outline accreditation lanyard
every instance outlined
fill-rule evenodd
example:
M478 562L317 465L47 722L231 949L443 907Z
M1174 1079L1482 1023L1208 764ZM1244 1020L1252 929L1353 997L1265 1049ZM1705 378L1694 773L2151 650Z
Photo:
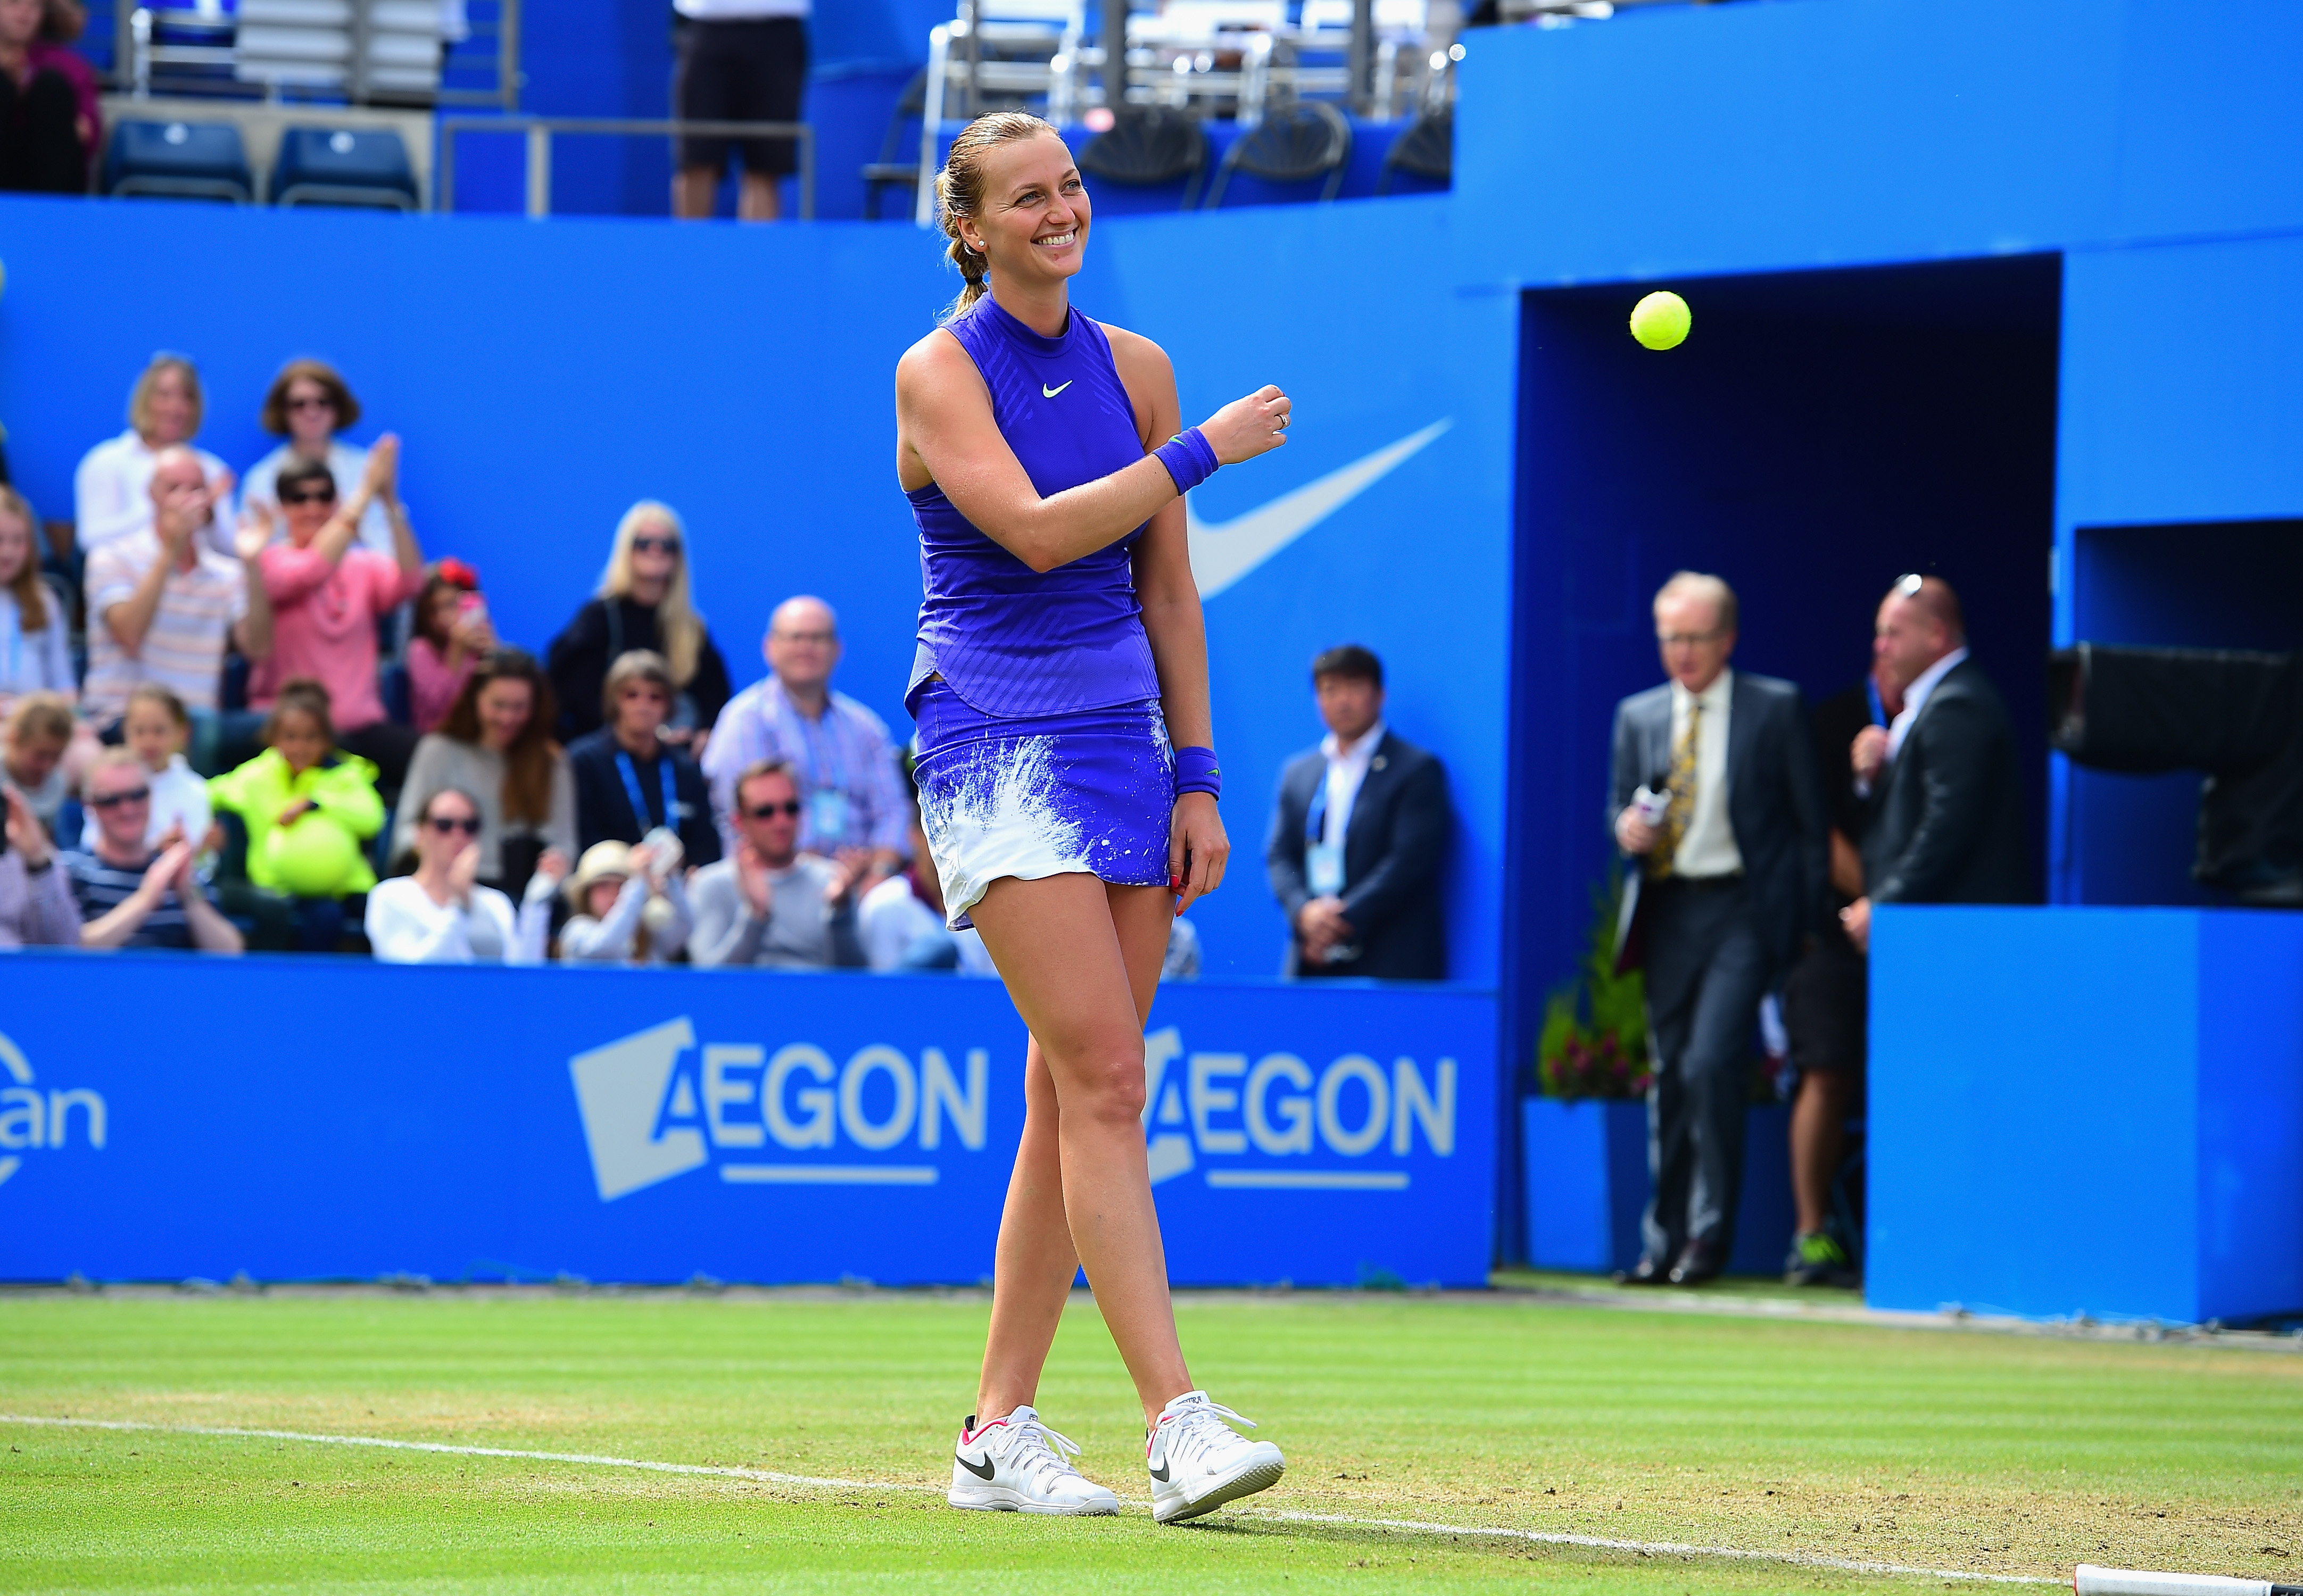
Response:
M1867 676L1865 685L1872 724L1884 728L1891 725L1891 718L1885 712L1884 702L1875 676Z
M1306 817L1304 843L1307 885L1315 896L1340 895L1346 880L1341 837L1331 843L1323 840L1328 812L1328 773L1324 769L1312 794Z
M620 750L616 756L617 764L635 817L643 834L649 829L650 817L634 763L628 752ZM659 753L657 763L662 798L662 824L669 828L677 828L678 812L673 762L668 754Z
M789 706L798 727L808 791L809 844L839 845L847 840L848 808L847 763L839 738L828 723L837 708L828 698L821 721L812 718L796 706ZM819 741L828 738L837 757L827 760Z

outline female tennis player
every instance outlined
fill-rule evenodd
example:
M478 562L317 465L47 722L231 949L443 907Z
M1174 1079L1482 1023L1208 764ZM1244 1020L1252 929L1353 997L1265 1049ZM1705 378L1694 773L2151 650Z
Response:
M1143 1034L1173 919L1222 880L1229 845L1219 819L1202 610L1188 558L1184 493L1214 472L1284 444L1291 401L1270 385L1185 430L1170 362L1152 341L1072 310L1067 282L1082 265L1091 208L1069 151L1050 124L1024 113L980 116L960 134L937 181L950 256L966 281L948 323L907 351L898 366L898 470L920 529L925 593L907 703L917 720L922 819L953 927L976 927L1028 1029L1026 1116L999 1233L992 1315L974 1415L961 1427L949 1499L954 1507L1061 1514L1116 1513L1118 1499L1071 1466L1077 1449L1034 1411L1035 1390L1076 1269L1083 1266L1143 1402L1156 1519L1187 1520L1277 1482L1285 1466L1278 1448L1241 1436L1191 1378L1179 1346L1146 1163Z

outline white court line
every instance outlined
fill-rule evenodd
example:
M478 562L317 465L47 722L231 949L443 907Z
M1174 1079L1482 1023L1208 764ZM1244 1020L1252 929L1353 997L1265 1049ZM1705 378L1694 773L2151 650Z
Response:
M801 1475L738 1466L673 1463L599 1455L556 1452L240 1427L174 1425L142 1422L0 1414L0 1424L277 1441L439 1454L573 1464L686 1475L714 1476L829 1490L942 1493L939 1487ZM1987 1583L2063 1585L2066 1580L1956 1570L1836 1558L1828 1555L1608 1538L1564 1533L1246 1508L1243 1515L1268 1521L1379 1529L1405 1533L1513 1541L1662 1556L1713 1558L1881 1575L1909 1575Z

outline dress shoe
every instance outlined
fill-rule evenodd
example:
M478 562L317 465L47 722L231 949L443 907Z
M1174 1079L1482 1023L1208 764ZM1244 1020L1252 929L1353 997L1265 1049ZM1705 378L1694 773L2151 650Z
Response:
M1630 1270L1616 1270L1611 1277L1618 1285L1655 1286L1665 1284L1668 1277L1666 1266L1659 1260L1644 1256Z
M1713 1279L1721 1273L1725 1259L1717 1244L1699 1239L1689 1242L1671 1268L1668 1274L1669 1283L1677 1286L1695 1286Z

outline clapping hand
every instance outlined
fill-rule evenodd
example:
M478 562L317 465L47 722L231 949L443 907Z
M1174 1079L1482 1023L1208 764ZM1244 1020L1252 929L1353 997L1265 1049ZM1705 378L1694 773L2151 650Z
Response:
M570 861L565 853L556 849L547 849L539 857L535 868L535 873L556 886L565 879L571 869Z
M449 885L453 896L460 903L468 903L478 876L481 853L479 844L476 841L468 843L460 850L449 869Z
M28 869L38 870L46 867L54 851L46 830L20 792L12 785L4 788L5 811L4 832L8 845L19 854Z
M397 477L401 443L396 434L385 433L369 450L362 483L369 494L388 505L396 500Z
M740 891L754 917L763 920L772 915L773 902L773 889L766 863L747 843L738 850L736 856L737 874Z
M243 562L254 561L276 536L277 526L273 505L252 497L244 502L234 540L234 551Z
M179 840L157 853L145 872L138 891L149 901L156 903L170 890L183 892L194 856L189 845Z

